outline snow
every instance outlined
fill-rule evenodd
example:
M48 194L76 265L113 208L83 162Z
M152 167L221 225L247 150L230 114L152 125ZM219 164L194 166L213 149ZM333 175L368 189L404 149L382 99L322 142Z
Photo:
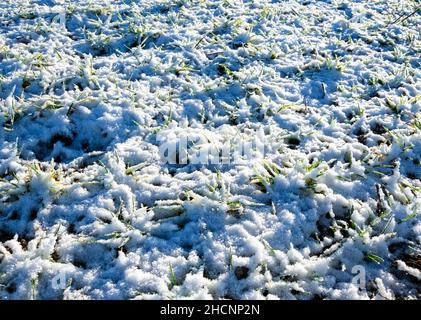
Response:
M0 5L0 299L416 299L420 299L421 219L421 86L419 12L402 21L418 5L413 1L314 1L149 0L127 1L7 0ZM367 286L359 289L354 280L353 267L363 266ZM185 143L185 158L176 150ZM161 153L169 145L169 154Z

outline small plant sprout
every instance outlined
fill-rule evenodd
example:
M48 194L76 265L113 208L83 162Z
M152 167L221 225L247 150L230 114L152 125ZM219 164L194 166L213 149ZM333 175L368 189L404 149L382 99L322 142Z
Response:
M373 253L368 252L367 254L366 252L365 259L371 262L373 262L377 264L380 264L384 262L384 259L377 255Z
M177 284L175 278L175 277L171 263L169 263L169 268L170 280L173 287L175 287Z

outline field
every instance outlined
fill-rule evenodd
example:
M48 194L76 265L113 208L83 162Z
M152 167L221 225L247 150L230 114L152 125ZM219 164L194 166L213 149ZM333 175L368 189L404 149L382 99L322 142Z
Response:
M294 1L200 0L156 1L146 0L2 0L0 10L0 299L421 299L421 6L418 0L395 1L301 0Z

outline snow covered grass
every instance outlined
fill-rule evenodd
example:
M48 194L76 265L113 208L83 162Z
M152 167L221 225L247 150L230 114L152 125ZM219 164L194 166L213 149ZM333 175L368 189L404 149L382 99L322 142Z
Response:
M0 299L420 299L421 259L421 72L420 5L418 1L318 1L146 0L132 1L4 0L0 4ZM206 140L188 147L221 150L228 142L257 141L265 148L257 148L255 157L224 163L163 162L159 137L176 144L182 135ZM364 282L355 282L355 266L364 271Z

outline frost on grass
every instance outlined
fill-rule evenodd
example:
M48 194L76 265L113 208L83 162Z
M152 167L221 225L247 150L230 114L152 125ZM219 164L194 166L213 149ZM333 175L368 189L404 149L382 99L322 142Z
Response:
M415 1L131 1L4 0L0 7L0 299L373 299L420 298L421 243L421 148L420 15ZM264 142L264 152L255 157L225 164L164 163L160 157L158 135L176 142L179 134L206 138L205 148L222 148L227 141L258 139ZM365 289L353 280L353 267L362 266L365 273Z

